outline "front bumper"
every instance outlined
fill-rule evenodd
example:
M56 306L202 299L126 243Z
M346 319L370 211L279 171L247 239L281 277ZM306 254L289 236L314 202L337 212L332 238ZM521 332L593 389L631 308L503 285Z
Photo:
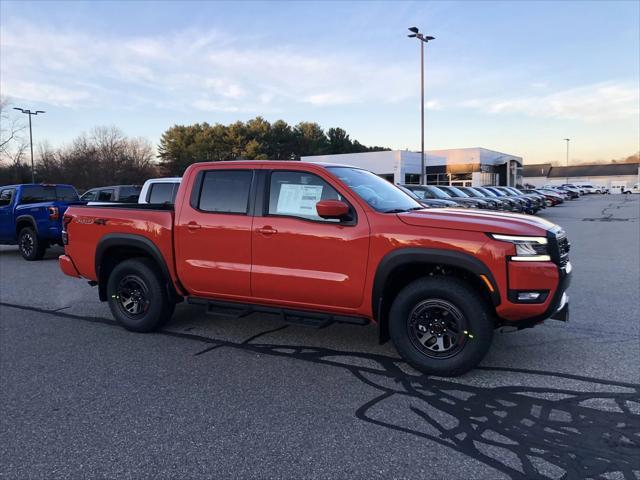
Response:
M558 310L549 318L552 319L567 322L569 321L569 297L566 292L562 295L560 304Z

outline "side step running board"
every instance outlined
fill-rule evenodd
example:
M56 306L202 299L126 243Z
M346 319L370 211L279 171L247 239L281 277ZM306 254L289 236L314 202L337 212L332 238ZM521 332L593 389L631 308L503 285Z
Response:
M368 319L362 317L337 315L320 312L316 312L258 305L212 300L199 297L188 297L187 302L191 304L204 306L208 314L237 319L255 313L262 313L279 315L282 321L287 323L318 328L323 328L335 323L344 323L364 326L370 323Z

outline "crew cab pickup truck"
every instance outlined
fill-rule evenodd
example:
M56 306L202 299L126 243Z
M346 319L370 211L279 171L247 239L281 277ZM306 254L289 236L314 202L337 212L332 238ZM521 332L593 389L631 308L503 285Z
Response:
M568 312L567 290L571 273L566 232L545 220L516 214L450 209L426 209L398 188L370 172L348 166L280 161L240 161L193 164L186 170L173 205L128 205L71 207L64 216L66 251L59 259L62 272L97 285L100 299L108 302L114 318L128 330L145 332L157 329L171 318L176 303L185 299L215 312L244 316L252 312L279 313L284 320L321 326L334 322L377 325L381 341L391 339L401 356L423 372L441 375L458 375L476 366L488 350L495 329L504 325L524 329L549 318L566 320Z
M29 261L42 259L47 248L52 244L62 244L62 216L69 205L79 204L78 192L71 185L20 184L0 187L0 244L9 245L18 244L19 250L23 257Z

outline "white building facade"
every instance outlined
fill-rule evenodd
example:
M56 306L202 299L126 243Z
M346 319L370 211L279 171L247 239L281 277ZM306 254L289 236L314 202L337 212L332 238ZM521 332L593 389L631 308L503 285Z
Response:
M516 185L522 183L522 168L523 162L522 157L477 147L470 148L425 151L425 171L427 184L440 185L475 186L488 185ZM314 162L325 162L351 165L367 169L396 184L419 184L421 153L404 150L387 151L301 157L301 161Z

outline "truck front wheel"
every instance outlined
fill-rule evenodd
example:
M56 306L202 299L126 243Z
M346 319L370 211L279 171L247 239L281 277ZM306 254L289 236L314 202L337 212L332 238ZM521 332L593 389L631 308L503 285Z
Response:
M139 332L148 332L158 329L171 318L176 304L171 302L155 265L151 260L144 258L136 258L123 261L116 266L108 277L107 286L108 303L111 311L118 323L128 330Z
M476 290L462 280L451 277L429 277L416 280L402 289L392 304L389 317L389 329L391 338L398 352L407 362L424 373L443 376L454 376L462 374L477 366L487 352L492 340L494 324L490 308Z
M46 243L38 238L36 231L31 227L25 227L20 230L18 237L18 244L20 252L24 259L29 261L40 260L43 258L46 250Z

